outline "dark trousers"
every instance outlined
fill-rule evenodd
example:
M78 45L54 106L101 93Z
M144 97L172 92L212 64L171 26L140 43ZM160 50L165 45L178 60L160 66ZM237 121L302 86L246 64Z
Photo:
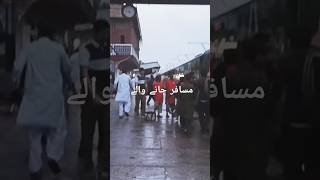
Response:
M171 112L169 113L174 112L174 107L175 109L174 105L169 105L171 104L166 103L166 113L169 114L167 113Z
M192 123L193 119L192 117L188 117L181 115L181 119L180 120L181 126L182 128L188 130L186 131L191 131L192 129Z
M154 96L155 95L149 95L147 102L147 104L149 104L152 98L153 100L154 101L155 101Z
M141 103L141 114L143 115L145 114L146 102L146 97L145 95L141 95L137 94L135 98L135 112L138 113L139 113L140 105Z
M109 117L109 113L110 105L98 105L93 103L92 100L88 100L82 107L81 118L81 139L79 153L79 157L87 161L92 162L93 141L96 124L98 122L99 141L98 139L98 169L110 172L109 169L110 154L109 149L110 137L109 139L110 131Z
M197 106L197 110L198 112L199 118L201 129L201 130L205 131L203 130L209 130L209 126L208 128L209 122L208 123L209 119L209 115L210 117L209 113L210 115L209 108L210 106L209 101L207 102L199 102Z

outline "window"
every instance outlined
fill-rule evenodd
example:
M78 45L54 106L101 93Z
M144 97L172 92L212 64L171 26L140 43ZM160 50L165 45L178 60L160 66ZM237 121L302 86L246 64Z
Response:
M122 35L120 37L120 43L125 43L125 37L126 36Z

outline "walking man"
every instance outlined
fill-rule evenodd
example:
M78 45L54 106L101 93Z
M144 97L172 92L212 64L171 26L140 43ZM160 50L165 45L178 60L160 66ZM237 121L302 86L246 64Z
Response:
M22 81L21 77L25 74L24 93L17 119L17 123L27 129L30 146L29 162L30 180L42 180L42 148L41 140L44 136L47 143L46 150L48 158L48 164L50 169L56 177L62 172L58 163L64 152L64 142L66 134L65 98L63 92L63 77L69 77L69 72L68 57L63 46L53 40L57 32L48 24L42 23L38 25L39 39L31 43L21 54L15 63L14 78L17 84Z
M82 165L81 172L93 172L93 162L92 158L93 150L93 141L96 124L98 122L99 141L98 146L97 169L98 179L108 179L109 177L109 136L109 110L110 105L103 103L103 89L109 85L109 67L108 60L109 56L107 44L109 43L109 23L103 20L99 20L94 23L93 32L93 39L91 40L81 49L79 54L82 77L87 80L87 84L82 84L88 88L88 95L85 104L82 105L81 120L81 139L79 151L80 164ZM97 82L92 83L93 79ZM91 86L95 85L95 89L96 90Z
M195 95L193 81L193 72L191 72L187 74L186 73L184 81L181 84L181 91L193 89L192 93L180 93L179 96L181 104L183 104L183 109L182 107L180 108L181 118L181 126L183 130L188 136L191 135L191 130L193 121L193 117L195 106L194 107L195 101Z
M199 119L202 133L209 133L209 126L208 128L210 118L209 116L210 108L209 110L210 105L209 100L210 100L209 93L209 79L207 75L207 72L203 70L201 73L201 76L196 83L196 87L198 88L197 101L197 106L196 104L197 111L199 115Z
M146 81L145 72L143 68L140 68L140 74L137 75L136 82L136 87L138 90L135 100L135 112L138 116L139 112L140 108L141 110L141 117L144 118L146 105L146 94L145 96L146 88ZM141 103L141 108L140 106Z
M130 76L126 74L126 70L122 70L122 73L116 78L114 83L115 87L117 90L115 101L119 103L119 118L122 119L123 117L124 112L127 118L128 116L129 118L129 114L131 106L131 91L133 88L131 82Z
M162 112L163 97L163 92L158 92L158 90L163 88L163 84L161 80L161 75L157 75L153 84L154 88L152 89L156 91L156 92L154 96L155 98L154 97L155 105L155 112L156 110L158 114L157 115L157 116L159 122L160 118L162 118L161 114Z
M166 82L165 85L167 91L166 96L166 118L169 118L169 111L174 117L175 111L175 107L176 103L175 100L175 96L170 94L170 93L177 88L176 81L173 77L173 73L170 73L169 78Z

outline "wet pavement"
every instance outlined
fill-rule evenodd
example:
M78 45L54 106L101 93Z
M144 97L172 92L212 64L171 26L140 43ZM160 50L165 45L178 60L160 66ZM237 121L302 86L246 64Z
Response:
M134 115L132 110L129 118L119 119L117 114L118 110L118 105L112 101L111 108L111 177L112 180L127 180L131 179L146 180L210 180L210 150L209 135L204 135L200 133L200 125L196 119L193 123L193 132L191 136L187 136L179 129L177 120L165 119L165 110L162 113L163 118L158 121L147 121L138 116ZM152 109L152 104L148 107Z
M193 121L194 130L191 138L183 134L177 126L176 121L169 119L163 118L158 122L141 120L140 118L131 114L130 118L119 120L117 114L118 110L113 101L111 107L111 163L111 180L127 180L131 179L146 180L209 180L209 167L210 163L209 136L200 134L198 121ZM29 176L28 171L28 141L26 131L22 128L17 126L15 120L15 115L11 115L0 113L0 180L27 180ZM79 180L77 168L77 153L81 136L80 127L80 107L72 106L70 110L68 124L69 130L66 141L65 153L60 163L62 167L64 176L71 180ZM94 142L94 155L96 157L97 141ZM4 111L9 108L1 106L0 110ZM47 167L44 167L44 172L48 171ZM94 180L92 176L87 180Z
M29 153L28 146L28 142L26 130L16 125L16 115L9 115L6 113L0 113L0 160L1 158L0 167L0 180L29 180L28 163L28 157ZM79 174L77 169L78 165L78 161L77 154L80 141L81 134L80 127L80 107L72 106L69 110L69 116L68 125L69 129L65 145L65 152L60 163L63 171L63 176L67 180L67 179L74 180L79 180ZM48 173L48 167L44 164L43 170L44 174L44 180L50 179L50 173ZM97 134L95 138L94 149L94 156L96 156L97 144ZM1 112L7 110L8 108L2 105L0 108ZM93 175L84 180L94 180Z

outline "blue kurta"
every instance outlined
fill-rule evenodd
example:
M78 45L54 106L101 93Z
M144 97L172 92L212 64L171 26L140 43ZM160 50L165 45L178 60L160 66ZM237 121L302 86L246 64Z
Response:
M68 76L69 68L68 61L68 57L63 47L59 44L47 38L40 38L40 39L30 44L21 54L15 64L15 77L20 78L24 67L26 64L25 84L24 95L17 119L17 124L28 127L33 127L56 128L61 127L62 123L65 123L65 101L63 91L63 77Z

